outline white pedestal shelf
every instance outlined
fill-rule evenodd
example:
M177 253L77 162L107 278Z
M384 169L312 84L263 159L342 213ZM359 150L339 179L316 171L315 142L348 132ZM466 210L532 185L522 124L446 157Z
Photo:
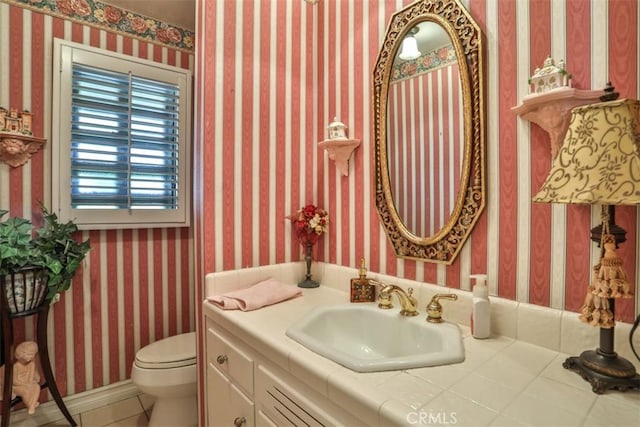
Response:
M348 176L349 169L348 164L349 159L352 153L360 144L360 139L328 139L318 143L318 146L326 150L330 159L335 161L336 166L343 176Z

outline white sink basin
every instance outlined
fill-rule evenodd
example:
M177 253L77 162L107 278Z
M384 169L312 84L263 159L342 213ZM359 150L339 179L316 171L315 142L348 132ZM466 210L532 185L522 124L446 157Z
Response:
M311 350L325 357L357 372L369 372L408 369L457 363L464 361L464 350L460 330L456 324L448 323L433 324L426 321L426 314L413 317L404 317L399 314L399 307L388 310L379 309L376 304L359 303L318 307L311 311L286 331L286 335Z

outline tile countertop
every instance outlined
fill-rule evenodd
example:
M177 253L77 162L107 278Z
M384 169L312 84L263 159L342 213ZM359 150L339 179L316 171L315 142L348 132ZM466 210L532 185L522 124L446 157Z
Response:
M466 325L461 327L465 349L465 361L457 364L408 370L371 373L356 373L315 353L284 335L287 328L315 306L348 302L348 293L322 286L315 289L304 289L302 297L250 312L221 310L206 301L203 305L205 314L283 369L369 425L390 426L394 425L518 426L639 426L640 422L640 391L621 392L611 391L601 395L593 393L590 385L577 374L563 368L562 363L569 355L499 335L482 341L472 338Z

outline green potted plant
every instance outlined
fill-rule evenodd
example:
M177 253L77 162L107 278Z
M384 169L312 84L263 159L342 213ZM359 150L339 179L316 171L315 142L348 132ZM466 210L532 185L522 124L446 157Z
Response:
M34 245L38 251L38 257L42 260L43 266L47 268L49 296L53 297L57 293L65 291L70 287L72 280L90 248L89 238L81 243L72 238L78 230L77 226L72 220L65 223L59 223L56 214L48 212L43 206L42 210L44 221L43 227L36 231L38 235L34 241Z
M69 288L73 277L90 249L89 240L79 242L74 239L74 235L78 229L74 222L60 223L56 214L50 212L42 205L44 225L34 232L32 223L25 218L12 217L0 223L0 276L10 309L15 312L20 311L20 306L33 308L32 304L25 302L25 300L42 299L50 299ZM46 293L36 287L42 284L46 284ZM0 221L8 212L0 209Z

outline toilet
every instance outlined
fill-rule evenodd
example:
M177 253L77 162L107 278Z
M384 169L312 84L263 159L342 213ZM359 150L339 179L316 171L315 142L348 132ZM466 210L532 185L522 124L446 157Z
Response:
M159 340L144 347L137 352L132 368L131 379L138 390L155 398L148 427L154 427L166 426L171 427L185 426L183 427L197 426L198 421L197 398L196 338L195 332L189 332Z

